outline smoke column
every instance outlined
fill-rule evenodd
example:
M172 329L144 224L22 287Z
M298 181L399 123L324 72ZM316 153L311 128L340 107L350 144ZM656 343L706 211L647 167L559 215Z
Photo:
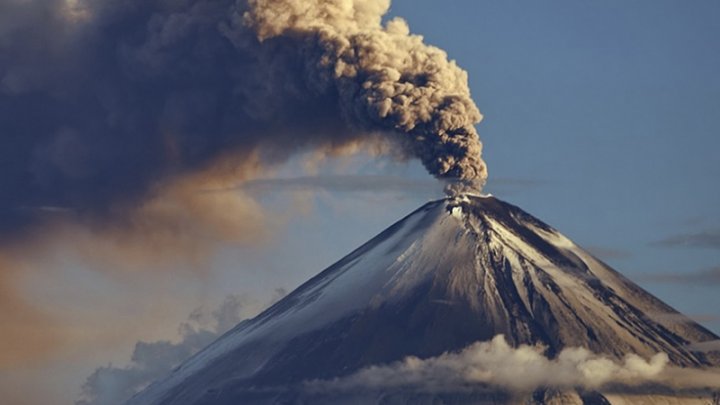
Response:
M307 63L312 69L309 73L310 86L321 93L337 93L343 115L350 124L368 130L387 130L401 133L409 153L419 158L431 174L441 178L455 178L481 184L486 178L486 168L480 157L482 148L474 127L482 117L470 96L466 73L453 62L449 62L443 50L423 44L421 36L410 35L408 25L402 19L393 19L382 28L380 21L389 6L390 1L320 1L309 4L299 0L274 1L250 0L250 10L243 15L243 21L256 32L262 42L278 37L295 38L303 42L306 50L301 51Z
M331 151L354 145L391 143L405 158L418 158L433 176L480 189L487 175L475 126L482 117L471 98L465 73L439 49L423 43L422 37L410 34L407 24L399 18L382 23L390 0L128 0L116 1L66 0L0 0L0 239L34 229L55 213L68 213L101 224L133 215L134 209L161 191L162 185L231 161L233 176L240 180L281 162L297 152L317 149Z

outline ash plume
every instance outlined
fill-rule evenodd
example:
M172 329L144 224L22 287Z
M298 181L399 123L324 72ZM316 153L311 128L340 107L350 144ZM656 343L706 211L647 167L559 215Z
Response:
M380 20L390 6L390 0L336 2L321 1L311 5L299 0L270 1L266 0L249 0L251 7L243 16L243 21L257 32L262 43L277 38L305 38L307 49L303 51L317 70L309 72L312 86L322 92L332 91L337 93L344 116L351 124L367 130L386 130L400 132L404 143L412 155L418 157L430 173L437 177L482 183L486 176L485 166L480 157L482 148L474 126L482 117L470 96L466 73L453 62L448 60L445 51L422 43L422 37L411 34L405 21L396 18L381 27Z
M407 24L399 18L382 24L389 0L302 1L282 0L126 0L110 2L83 0L0 0L0 190L0 238L9 238L44 225L50 216L65 215L101 224L136 215L143 203L162 194L169 183L200 172L212 172L221 161L223 174L238 182L281 162L297 152L319 149L332 152L353 145L391 144L405 158L418 158L433 176L443 179L457 179L478 189L487 177L475 125L482 118L469 93L466 74L440 49L424 44L422 37L410 34Z

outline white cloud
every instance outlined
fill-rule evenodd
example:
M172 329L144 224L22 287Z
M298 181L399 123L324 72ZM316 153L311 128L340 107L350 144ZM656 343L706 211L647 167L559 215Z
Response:
M610 384L629 386L647 383L657 383L679 388L720 388L720 370L687 369L670 366L668 356L661 352L647 360L635 355L628 355L621 361L593 353L586 349L576 347L564 349L556 358L551 359L545 356L543 347L524 345L514 348L507 343L503 335L499 335L490 341L474 343L457 353L446 353L439 356L423 359L408 357L401 361L387 365L372 366L346 377L330 380L317 380L306 383L310 391L349 391L366 389L415 388L425 391L445 391L456 388L467 388L476 385L489 385L515 392L529 392L541 387L573 388L578 387L597 389Z

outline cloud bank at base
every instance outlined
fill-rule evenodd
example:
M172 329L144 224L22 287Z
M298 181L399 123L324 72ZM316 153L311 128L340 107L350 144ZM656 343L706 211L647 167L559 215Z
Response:
M331 380L316 380L305 383L309 391L351 391L369 389L413 388L423 391L446 391L454 389L466 390L479 385L498 387L513 392L530 392L541 387L597 389L611 384L620 384L624 386L633 386L649 383L657 383L676 388L720 388L720 370L710 369L685 369L668 365L668 355L660 353L647 360L635 355L628 355L621 361L595 354L583 348L565 348L554 360L544 356L544 347L524 345L514 348L507 343L503 335L499 335L490 341L475 343L457 353L446 353L439 356L423 359L408 357L402 361L386 365L368 367L349 376Z

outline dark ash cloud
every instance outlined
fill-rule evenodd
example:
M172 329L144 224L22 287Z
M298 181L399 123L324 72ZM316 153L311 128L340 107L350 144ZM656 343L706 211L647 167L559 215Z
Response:
M0 237L12 238L47 222L49 207L95 224L130 217L146 200L164 192L169 181L220 166L223 173L241 181L299 151L318 148L329 151L355 144L392 143L402 156L418 158L434 177L458 178L479 188L487 176L475 125L482 118L469 94L466 74L440 49L424 44L419 36L411 35L405 22L396 18L383 25L382 18L390 6L387 0L349 1L342 8L323 1L273 0L149 0L89 1L0 0L0 191Z
M2 1L2 18L9 22L0 33L0 161L4 163L0 176L0 231L12 231L43 219L28 208L53 206L98 219L119 215L150 195L158 182L206 167L226 152L234 155L239 168L262 146L277 151L277 160L294 148L313 141L313 132L336 131L338 144L351 136L323 95L311 97L319 105L315 113L304 106L301 87L270 100L274 91L257 82L265 52L249 40L247 50L236 48L221 29L235 9L233 1L206 1L172 2L128 0L117 2L77 2L78 15L68 15L64 1ZM284 70L276 73L292 82L298 64L288 59ZM254 110L258 108L274 117L272 122Z

